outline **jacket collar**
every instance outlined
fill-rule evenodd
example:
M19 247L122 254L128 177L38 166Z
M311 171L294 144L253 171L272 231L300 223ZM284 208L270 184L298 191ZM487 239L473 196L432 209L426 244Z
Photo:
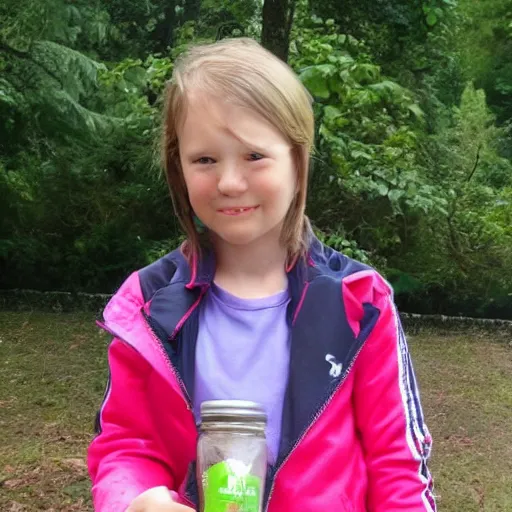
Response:
M190 290L211 285L214 279L216 264L215 256L213 250L204 250L200 256L194 255L190 264L185 264L188 267L186 288ZM310 239L310 245L306 256L299 258L289 266L286 270L289 280L296 280L303 284L311 280L319 273L316 267L315 256L322 248L322 244L312 233ZM181 256L185 261L185 256Z

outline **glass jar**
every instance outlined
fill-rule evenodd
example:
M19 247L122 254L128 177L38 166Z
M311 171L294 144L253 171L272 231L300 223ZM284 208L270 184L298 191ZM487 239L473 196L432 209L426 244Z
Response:
M267 468L267 444L265 434L267 418L263 408L254 402L231 400L220 400L218 401L207 401L201 404L201 421L197 452L197 478L199 489L200 512L261 512Z

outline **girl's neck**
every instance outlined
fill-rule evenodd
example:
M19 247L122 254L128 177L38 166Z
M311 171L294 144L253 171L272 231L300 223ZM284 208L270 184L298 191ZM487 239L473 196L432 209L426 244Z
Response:
M267 240L260 240L247 245L231 245L219 240L214 242L216 257L215 283L222 288L236 296L243 298L259 298L273 295L287 288L287 279L285 267L287 256L287 251L277 239L271 242Z

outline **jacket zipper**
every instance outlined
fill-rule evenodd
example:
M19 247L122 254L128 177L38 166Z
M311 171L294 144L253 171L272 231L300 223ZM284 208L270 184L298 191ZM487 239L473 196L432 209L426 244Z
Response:
M178 382L183 395L183 399L185 400L188 410L192 410L192 401L187 390L183 381L178 372L172 363L164 347L162 342L158 336L154 331L144 314L142 314L145 323L149 331L154 342L155 342L164 358L171 372L174 376Z
M157 345L160 351L164 357L171 372L175 377L179 384L182 392L182 397L186 403L188 410L191 410L191 401L184 384L182 380L168 356L162 343L143 314L141 313L145 323L150 333L152 338ZM111 329L102 321L97 321L96 324L111 335L130 347L143 357L139 350L130 343L116 333Z
M265 512L268 512L272 495L274 490L277 477L280 471L292 455L295 450L317 421L331 402L334 397L349 375L358 356L364 345L363 343L354 356L350 365L345 374L338 384L335 389L326 402L321 407L314 416L312 420L296 442L295 443L290 451L281 464L277 467L273 477L270 491L268 497Z
M145 322L154 340L165 359L172 373L178 382L182 391L188 410L192 410L193 407L191 398L182 379L169 357L162 342L147 319L144 313L142 313ZM178 324L182 323L189 317L199 304L207 290L208 286L202 286L199 297L187 312L182 320ZM172 336L177 335L176 329Z
M182 397L186 404L188 410L192 410L192 401L184 383L176 369L172 363L164 347L162 342L151 326L143 312L140 312L153 340L156 344L160 352L163 356L171 372L178 382L182 393ZM125 340L113 331L103 322L97 321L97 325L106 331L110 334L140 353L133 345Z

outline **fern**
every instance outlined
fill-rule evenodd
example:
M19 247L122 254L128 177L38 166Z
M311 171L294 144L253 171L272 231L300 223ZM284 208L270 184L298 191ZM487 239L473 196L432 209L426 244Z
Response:
M64 90L55 90L46 104L58 116L58 120L61 124L63 128L68 127L64 131L75 137L78 136L101 136L124 124L124 120L119 118L104 115L88 109L83 106Z
M63 0L1 0L0 5L0 42L20 51L28 51L35 40L42 39L53 39L63 28L67 21L65 13L66 8Z
M38 64L59 81L61 86L67 93L71 97L77 102L81 96L92 92L97 87L97 81L98 71L107 69L104 65L93 60L81 53L75 50L51 41L39 41L33 44L30 54L33 61Z
M124 123L122 119L102 114L89 109L85 105L87 100L98 90L98 71L107 69L103 65L75 50L51 41L38 41L32 44L30 51L25 52L10 49L9 58L13 67L8 80L0 81L0 102L6 102L9 98L19 103L26 103L31 107L42 128L51 131L52 136L75 137L82 139L103 135Z
M22 100L22 96L9 81L3 78L0 78L0 104L3 104L8 107L16 108Z
M78 35L91 30L95 32L95 41L102 43L109 20L105 11L84 4L72 5L64 0L0 0L0 68L3 76L0 82L0 108L13 120L13 107L28 106L30 114L29 119L39 125L46 135L65 137L71 136L82 139L103 134L123 123L121 119L105 115L90 109L91 101L98 89L98 72L107 69L104 65L71 47L77 43Z

